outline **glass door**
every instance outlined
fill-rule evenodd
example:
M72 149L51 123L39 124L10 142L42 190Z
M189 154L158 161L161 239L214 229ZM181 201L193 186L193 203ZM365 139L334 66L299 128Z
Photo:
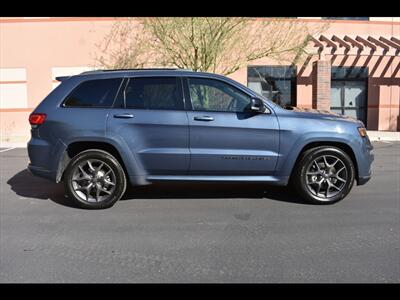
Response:
M349 116L360 120L366 125L366 81L332 81L331 88L331 111L337 113Z

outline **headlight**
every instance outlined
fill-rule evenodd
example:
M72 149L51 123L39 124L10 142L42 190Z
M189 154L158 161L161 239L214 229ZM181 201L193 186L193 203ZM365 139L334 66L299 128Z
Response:
M358 131L361 137L367 137L367 129L366 131L365 127L358 127Z

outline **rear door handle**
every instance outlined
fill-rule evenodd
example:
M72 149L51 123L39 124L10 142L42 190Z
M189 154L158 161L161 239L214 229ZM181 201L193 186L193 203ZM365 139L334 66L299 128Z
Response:
M122 113L124 114L118 114L114 115L114 118L123 118L126 119L135 117L131 114L127 113Z
M213 117L207 116L196 116L195 115L194 120L199 121L213 121L214 119Z

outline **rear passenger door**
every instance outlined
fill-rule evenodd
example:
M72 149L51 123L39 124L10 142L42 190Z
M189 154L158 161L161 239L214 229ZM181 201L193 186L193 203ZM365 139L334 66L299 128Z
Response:
M188 171L190 159L189 146L189 134L187 114L184 109L181 79L177 77L134 77L126 78L122 88L110 113L107 126L107 135L128 146L135 158L141 173L136 175L185 175Z

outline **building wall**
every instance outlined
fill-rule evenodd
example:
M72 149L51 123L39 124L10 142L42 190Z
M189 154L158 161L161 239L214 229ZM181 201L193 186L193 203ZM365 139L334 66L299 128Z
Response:
M28 117L30 113L38 104L57 84L55 77L59 75L75 74L94 67L96 51L95 45L99 43L109 31L115 19L111 18L0 18L0 141L9 141L26 142L29 138L29 130ZM333 66L368 66L371 74L368 84L368 123L369 129L391 130L398 130L399 118L400 85L399 56L393 58L376 56L366 57L349 56L346 60L344 56L328 56L324 58L330 60ZM400 37L400 18L371 18L371 21L332 21L326 35L339 34L385 36L395 36ZM297 88L297 106L312 107L313 63L318 60L318 56L312 56L304 63L298 65ZM247 68L243 68L229 76L247 85ZM261 59L251 64L272 65L277 63L268 59ZM308 22L327 22L317 19L309 19Z
M0 133L2 141L8 141L25 142L29 140L30 128L28 121L29 114L52 89L56 85L55 76L61 75L76 74L94 66L95 49L94 45L100 42L111 28L114 18L0 18L0 68L1 72L0 85Z

